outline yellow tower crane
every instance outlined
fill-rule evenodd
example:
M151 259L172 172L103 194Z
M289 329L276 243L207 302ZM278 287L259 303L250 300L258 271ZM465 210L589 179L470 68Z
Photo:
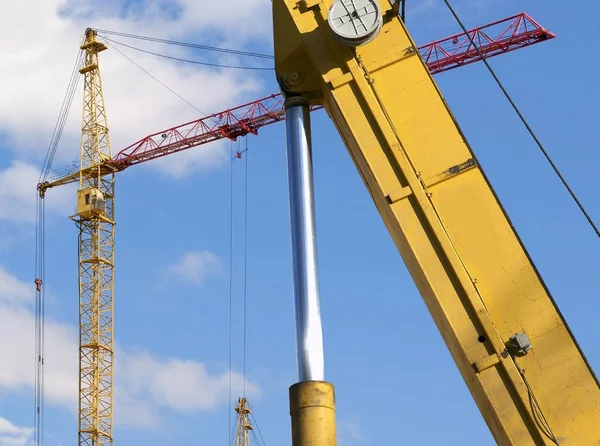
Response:
M84 54L82 66L79 71L84 77L82 132L79 169L51 182L43 182L38 185L40 197L44 198L47 189L60 185L79 182L76 214L70 217L76 224L79 230L79 358L79 411L78 446L113 445L113 362L114 342L113 327L114 305L114 207L115 173L120 170L106 162L112 159L112 154L99 66L99 53L109 48L99 40L96 30L86 29L84 40L80 47ZM250 434L254 429L250 419L252 412L245 397L240 397L235 408L237 412L235 446L250 446ZM256 437L259 444L265 444Z
M107 49L106 45L98 41L96 31L87 28L81 48L84 52L83 66L78 70L84 77L84 92L80 157L80 167L77 172L56 182L39 185L39 193L43 199L46 188L75 181L78 176L77 213L69 218L76 222L79 231L79 396L79 412L78 445L83 446L113 445L113 357L114 345L113 324L114 272L114 172L103 163L112 157L99 65L98 54Z
M79 445L94 446L112 444L113 432L113 355L114 337L113 333L114 263L114 173L106 174L100 167L103 161L112 157L105 107L97 55L108 47L98 41L96 32L88 28L81 49L85 51L84 66L79 70L84 76L84 97L77 214L71 217L79 227L79 263L80 341L79 352L80 356L79 407Z
M243 397L238 398L238 403L234 410L237 412L236 433L235 446L250 446L249 437L249 432L253 430L253 427L248 416L252 413L247 404L247 399Z
M265 442L258 428L256 420L245 396L243 397L239 397L234 411L237 413L235 424L236 433L230 446L265 446ZM254 425L252 422L251 417L254 421Z

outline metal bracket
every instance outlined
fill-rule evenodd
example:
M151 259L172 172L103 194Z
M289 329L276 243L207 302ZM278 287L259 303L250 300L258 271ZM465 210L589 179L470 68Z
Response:
M509 351L517 356L523 356L527 354L532 347L531 343L529 339L525 333L517 333L511 337L507 343L506 346Z
M400 15L401 18L404 23L405 21L405 4L406 0L396 0L393 4L391 9L387 11L384 15L384 18L386 22L392 18L398 15Z
M319 5L320 2L321 4L321 0L301 0L302 5L308 10L314 7Z

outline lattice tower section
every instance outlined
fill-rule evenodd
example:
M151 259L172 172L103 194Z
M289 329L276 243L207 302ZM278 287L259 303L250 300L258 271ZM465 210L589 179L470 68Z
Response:
M112 156L98 60L98 54L107 48L103 43L99 42L95 31L88 29L81 48L85 51L85 61L80 71L84 76L83 120L80 159L80 186L78 192L77 214L71 218L76 221L79 229L79 281L80 327L79 365L80 373L79 396L79 446L113 445L113 356L114 334L113 330L114 266L114 173L106 174L101 171L100 164Z

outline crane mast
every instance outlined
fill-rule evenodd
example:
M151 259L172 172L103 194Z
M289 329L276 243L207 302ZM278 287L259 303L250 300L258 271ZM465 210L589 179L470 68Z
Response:
M77 213L72 217L79 229L79 304L80 308L79 351L79 446L113 445L113 354L114 240L114 173L106 174L100 167L104 161L112 157L99 66L98 54L108 48L97 40L96 32L88 28L81 49L85 51L84 66L79 70L84 77L84 96Z
M315 217L309 213L297 214L296 209L310 210L310 193L303 203L293 191L300 184L306 192L311 190L309 107L323 105L339 133L485 421L498 445L531 446L566 444L600 445L600 387L597 379L520 240L398 14L399 1L382 0L273 0L275 59L276 76L285 97L286 119L295 119L297 124L288 126L288 165L303 171L290 180L290 203L293 234ZM323 380L321 369L315 379L299 374L299 382L290 388L290 408L293 446L323 446L336 444L333 385ZM295 300L300 309L298 340L313 338L315 346L297 352L299 364L321 359L319 315L309 315L318 311L318 306L302 307L308 288L316 288L316 264L300 254L294 256ZM314 232L303 239L314 250Z
M236 437L235 441L234 446L250 446L249 433L253 428L249 416L252 413L248 406L246 397L240 397L236 406L235 410L237 414L236 431Z

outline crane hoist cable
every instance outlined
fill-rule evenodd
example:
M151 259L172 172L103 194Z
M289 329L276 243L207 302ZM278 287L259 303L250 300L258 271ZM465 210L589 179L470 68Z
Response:
M105 36L102 36L103 39L109 42L119 45L144 53L176 61L207 66L222 68L238 69L247 70L270 71L274 71L274 67L253 67L234 65L230 65L193 60L180 58L146 50L114 40Z
M242 200L243 210L242 220L243 226L243 234L241 239L243 252L242 277L241 281L242 289L242 343L243 397L246 398L247 378L247 334L248 306L247 283L247 261L248 257L247 240L248 216L248 139L244 137L245 145L242 149L241 140L238 140L237 149L234 151L234 141L230 142L230 207L229 238L229 378L228 401L232 404L233 336L234 278L235 280L233 263L234 255L234 199L236 195L234 184L233 162L239 159L244 159L244 176ZM231 417L232 407L230 405L228 426L229 444L233 442L235 427Z
M176 92L145 69L140 65L114 46L108 45L137 67L147 75L180 99L191 107L205 117L209 115L204 112ZM103 40L109 40L104 37Z
M475 43L473 38L466 28L461 20L448 0L444 0L446 5L465 34L501 90L518 116L541 151L579 208L598 237L600 237L600 231L574 192L553 161L519 109L494 71L487 60L481 52L479 48Z
M256 444L259 445L265 446L266 444L265 440L259 427L258 422L254 414L254 410L253 406L249 403L248 404L249 408L251 409L252 413L250 416L253 425L255 429L253 432L254 435L256 440ZM258 435L255 433L258 432Z
M34 344L35 354L34 393L34 424L33 428L34 434L34 445L39 446L43 445L44 417L44 351L45 341L44 337L45 329L44 325L45 317L45 287L43 287L43 279L45 275L45 201L38 195L36 205L35 268L35 287L36 285L35 300Z
M238 55L259 58L274 59L274 56L268 54L244 51L198 44L151 37L125 33L106 30L96 29L96 32L100 35L105 34L128 38L143 40L154 42L197 49Z
M40 174L39 183L45 182L50 172L51 168L57 148L62 136L64 129L73 101L79 81L79 70L82 65L84 58L84 51L78 50L77 58L73 67L68 86L59 113L44 162Z
M552 161L541 143L501 82L475 43L473 38L467 31L463 23L456 13L448 0L444 0L445 3L457 22L467 36L471 44L476 50L481 59L485 64L488 70L523 123L536 143L579 207L598 236L600 237L600 233L595 225L558 169ZM522 371L517 362L514 362L525 382L533 412L536 417L536 422L544 434L554 443L558 446L559 442L555 435L551 430L546 419L532 390L527 381L524 371Z
M45 318L45 289L43 285L45 278L45 203L43 189L39 189L36 200L35 268L35 296L34 349L35 353L34 390L33 445L40 446L44 443L44 394ZM48 177L74 98L79 80L78 71L83 62L84 56L83 51L79 50L53 132L46 156L40 171L39 184L43 183Z
M229 435L228 444L231 444L233 435L231 418L232 412L230 407L232 399L232 337L233 323L232 319L233 315L233 165L234 155L233 142L231 139L230 144L230 211L229 234L229 325L228 332L229 336L228 343L229 348L228 385L228 413L229 417L228 422L228 431Z
M244 247L244 261L243 306L243 396L246 397L246 366L247 344L247 238L248 216L248 139L244 138L245 143L244 156L245 164L244 205L244 237L243 241Z

